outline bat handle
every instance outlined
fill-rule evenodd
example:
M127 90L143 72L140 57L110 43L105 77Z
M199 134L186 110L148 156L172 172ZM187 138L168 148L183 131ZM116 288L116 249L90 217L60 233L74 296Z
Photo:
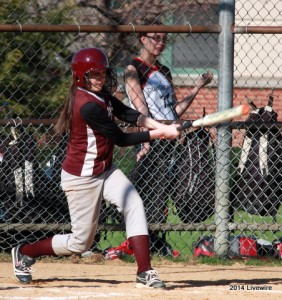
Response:
M184 121L181 126L177 127L178 132L179 131L183 131L184 130L192 127L193 121L187 120L189 121Z

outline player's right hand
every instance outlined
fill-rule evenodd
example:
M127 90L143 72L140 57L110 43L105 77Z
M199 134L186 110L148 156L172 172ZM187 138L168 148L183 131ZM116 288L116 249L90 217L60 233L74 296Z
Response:
M159 137L162 139L166 139L170 140L175 139L180 136L181 132L177 130L177 127L181 126L178 124L171 124L169 125L165 125L164 130L164 132L162 136Z

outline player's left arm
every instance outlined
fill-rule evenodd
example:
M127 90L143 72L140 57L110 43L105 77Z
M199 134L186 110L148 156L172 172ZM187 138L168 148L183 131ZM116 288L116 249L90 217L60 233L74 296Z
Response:
M130 124L140 127L144 127L150 129L157 129L163 127L163 124L149 117L148 117L136 110L127 106L123 103L114 97L111 98L112 107L113 105L114 114L117 118Z

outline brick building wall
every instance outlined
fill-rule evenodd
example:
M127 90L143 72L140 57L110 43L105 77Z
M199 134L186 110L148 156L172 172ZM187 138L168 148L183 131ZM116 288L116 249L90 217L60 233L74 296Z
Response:
M273 89L245 88L237 88L235 87L233 91L234 96L233 101L233 107L237 106L241 104L247 104L246 96L253 101L257 107L262 107L268 104L268 96L272 94L274 97L273 109L277 112L278 116L278 122L282 122L282 89L278 89L272 90ZM186 119L193 120L203 116L204 109L205 107L205 114L213 113L217 111L217 87L207 87L202 89L201 89L192 104L187 111L181 118ZM234 129L232 132L233 135L232 140L232 146L237 147L242 145L245 130L241 129L240 130ZM185 87L178 87L176 94L179 101L189 94L189 88ZM116 97L123 101L127 104L125 94L119 90L116 94ZM239 118L233 121L243 121L247 118L245 117ZM212 136L215 138L215 130L211 129Z

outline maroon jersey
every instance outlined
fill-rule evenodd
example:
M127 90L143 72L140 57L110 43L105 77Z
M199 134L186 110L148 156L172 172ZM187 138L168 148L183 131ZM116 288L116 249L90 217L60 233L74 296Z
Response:
M112 164L113 153L114 145L123 146L127 146L149 141L150 137L149 132L129 133L125 133L118 127L114 121L114 116L123 121L136 125L140 113L126 106L113 96L106 94L97 94L86 90L82 88L78 88L74 100L70 136L68 144L66 157L62 166L65 171L76 176L89 176L98 175L109 169Z

